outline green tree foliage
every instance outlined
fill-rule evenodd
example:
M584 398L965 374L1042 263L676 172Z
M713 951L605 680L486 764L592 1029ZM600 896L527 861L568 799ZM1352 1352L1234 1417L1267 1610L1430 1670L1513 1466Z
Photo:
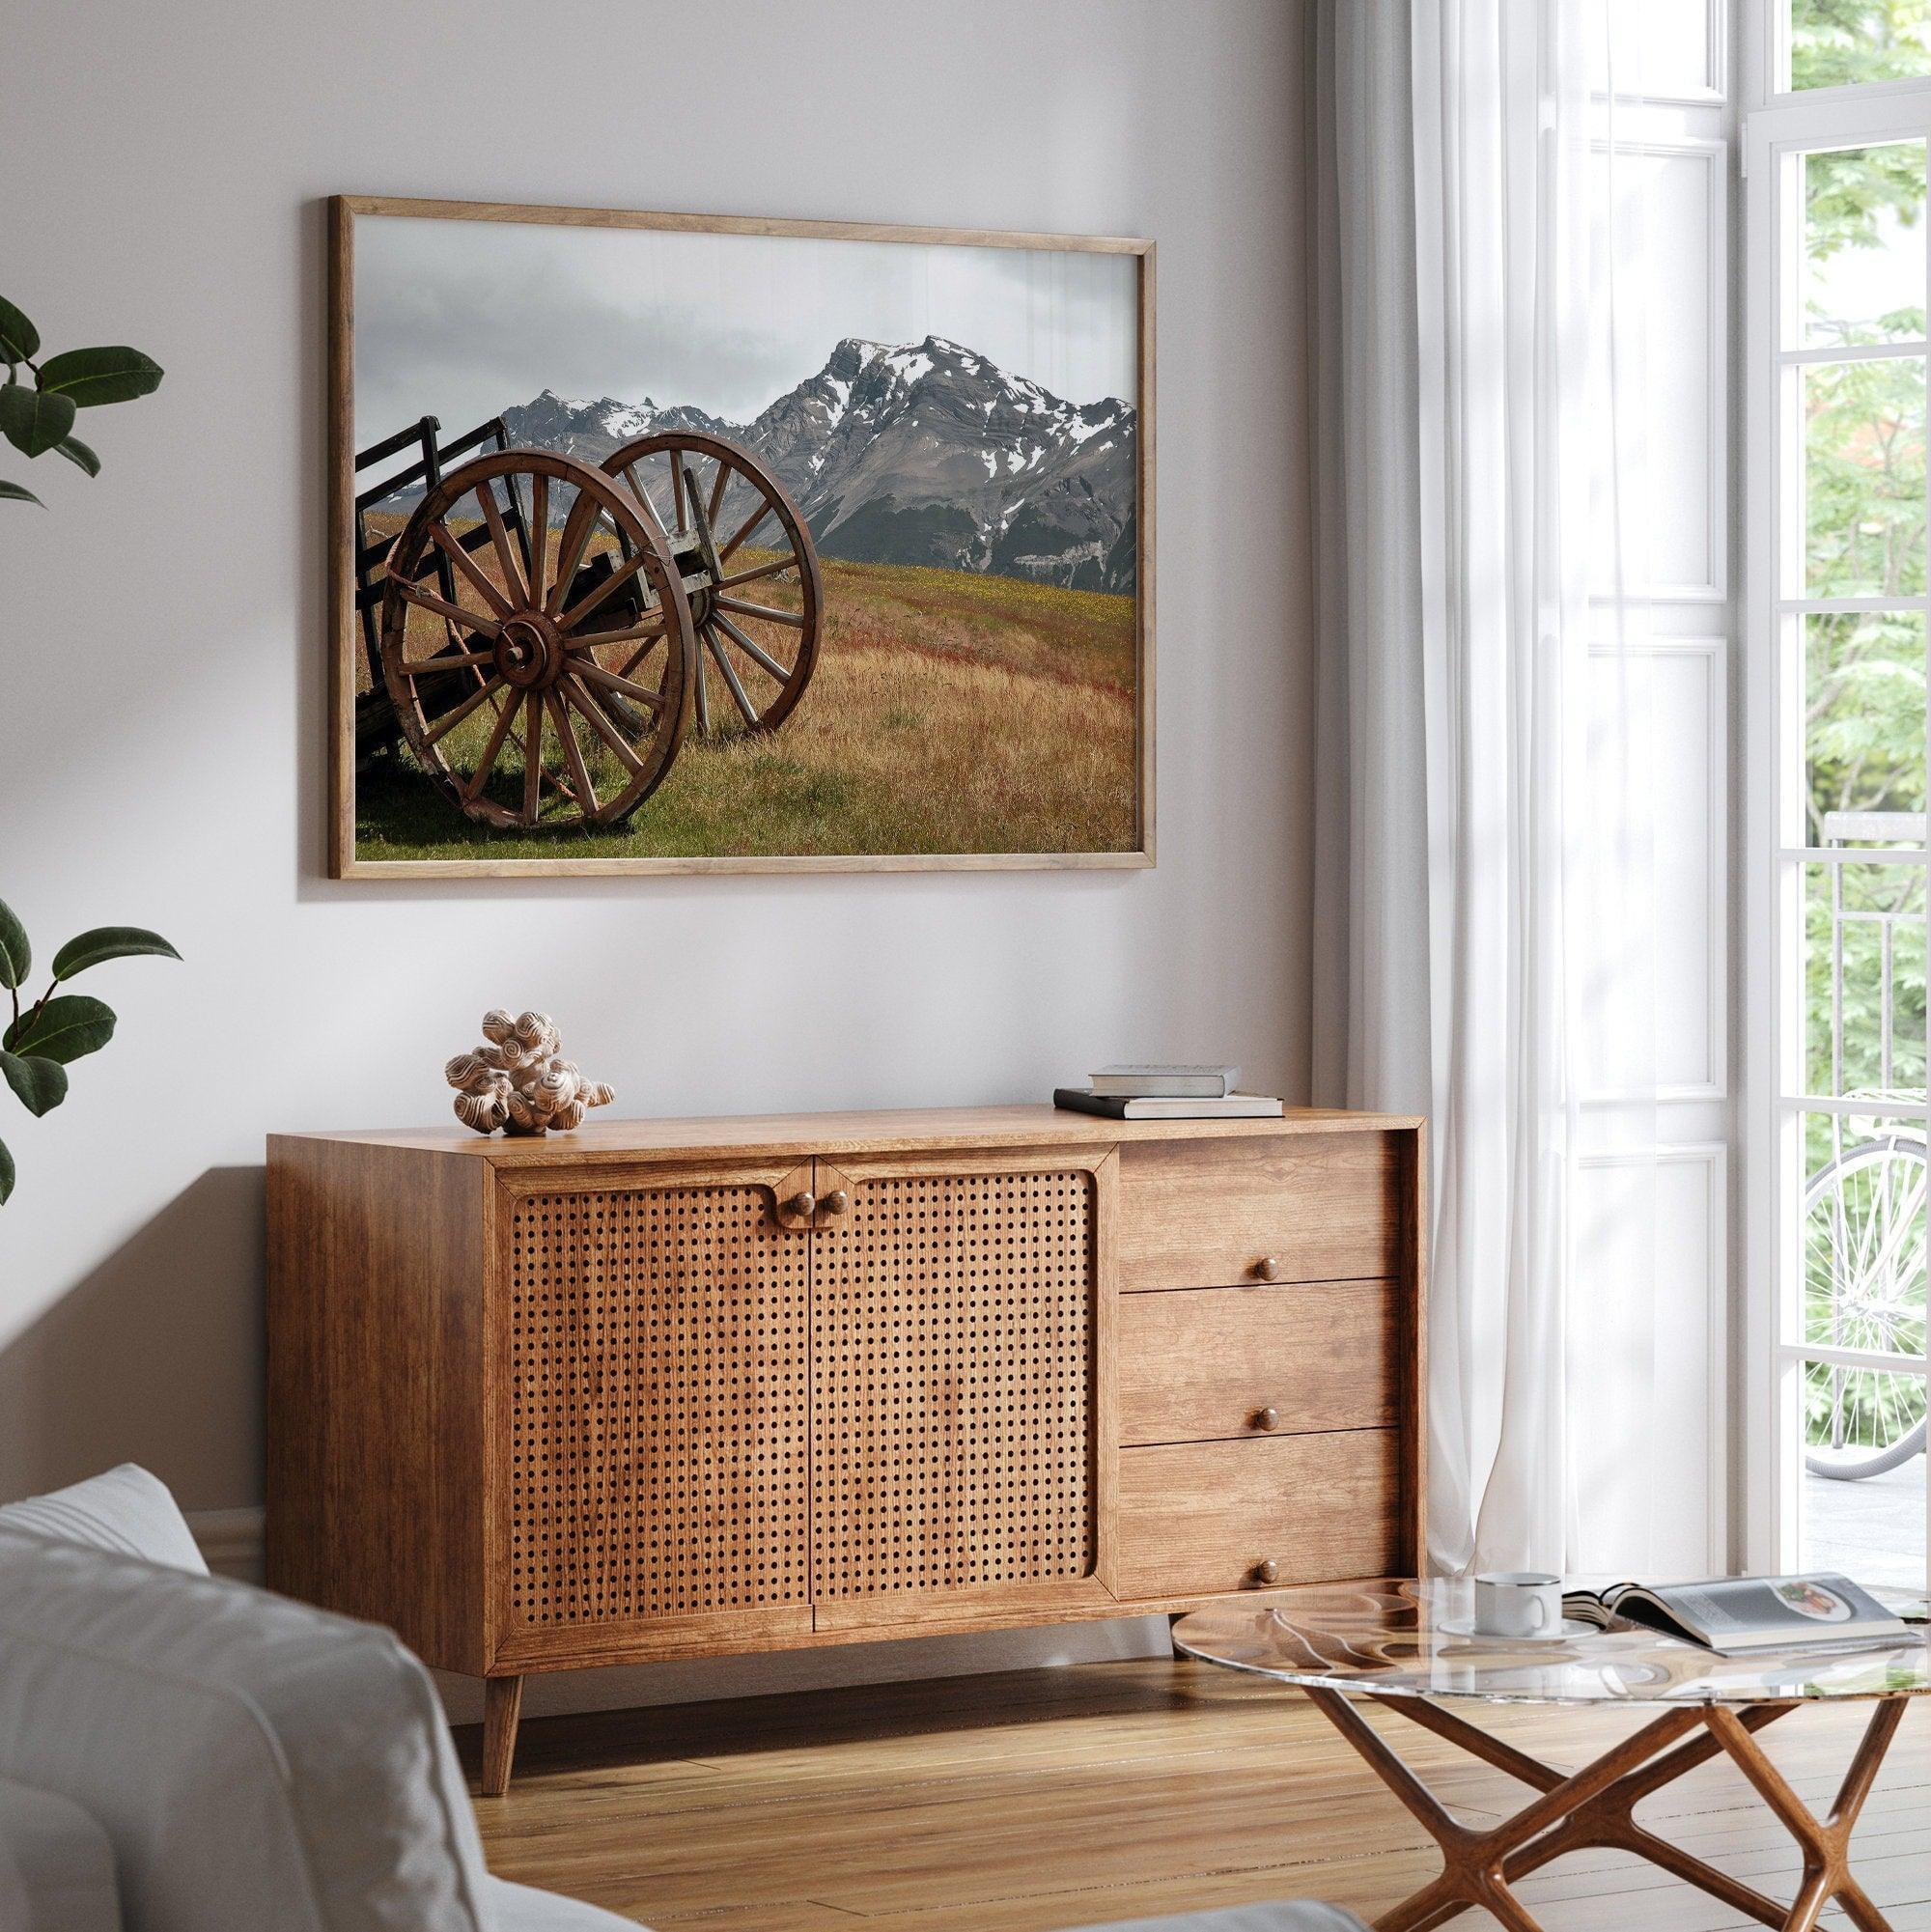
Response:
M1908 359L1813 364L1805 376L1805 593L1816 597L1916 596L1925 587L1925 387L1922 362ZM1805 660L1808 837L1822 845L1826 814L1850 810L1923 811L1925 639L1917 617L1886 615L1809 619ZM1812 266L1902 242L1921 248L1926 196L1925 149L1919 141L1810 154L1805 160L1805 248ZM1797 89L1920 76L1931 70L1931 0L1792 0L1791 80ZM1924 310L1901 309L1867 322L1830 316L1812 299L1805 319L1808 341L1852 346L1924 336Z
M1805 371L1805 595L1822 597L1906 597L1921 595L1925 586L1925 518L1924 367L1916 357L1811 364ZM1923 331L1922 310L1893 312L1883 323L1901 319L1914 335ZM1867 339L1873 331L1858 329L1846 333Z
M1813 363L1803 370L1805 596L1820 598L1910 598L1926 590L1925 369L1920 357ZM1925 880L1915 866L1809 867L1805 904L1806 1083L1812 1091L1844 1094L1922 1090L1926 1083ZM1911 825L1852 827L1833 814L1926 812L1926 634L1918 613L1868 612L1805 618L1805 839L1817 846L1917 844L1922 834ZM1921 263L1926 207L1925 143L1903 141L1807 154L1804 164L1804 249L1813 271L1866 252L1908 247ZM1792 0L1792 87L1844 86L1931 75L1931 0ZM1921 1394L1890 1378L1813 1372L1805 1385L1810 1438L1877 1444L1922 1413ZM1925 338L1921 306L1865 317L1831 315L1812 293L1804 316L1805 345L1855 347ZM1856 1230L1806 1245L1808 1325L1815 1333L1843 1288ZM1860 1124L1811 1116L1805 1149L1813 1174L1861 1135Z
M1850 85L1922 76L1931 70L1931 0L1791 0L1791 78L1794 89Z

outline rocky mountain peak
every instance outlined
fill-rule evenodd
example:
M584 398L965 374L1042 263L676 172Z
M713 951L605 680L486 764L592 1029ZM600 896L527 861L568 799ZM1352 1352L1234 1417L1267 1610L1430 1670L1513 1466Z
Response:
M987 572L1121 593L1134 588L1135 408L1117 397L1076 406L962 344L930 333L917 343L890 344L851 336L837 342L820 370L775 400L748 425L724 422L689 406L564 399L548 388L503 414L513 443L554 449L597 465L624 443L654 431L693 430L721 434L747 447L770 467L798 502L825 555Z

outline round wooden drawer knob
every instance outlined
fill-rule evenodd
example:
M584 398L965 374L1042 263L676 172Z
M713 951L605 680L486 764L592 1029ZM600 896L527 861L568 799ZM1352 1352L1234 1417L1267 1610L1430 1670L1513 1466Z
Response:
M819 1204L824 1213L832 1216L843 1215L850 1206L850 1197L845 1190L840 1189L832 1190L822 1197Z
M1271 1585L1277 1581L1279 1573L1278 1563L1271 1557L1262 1560L1254 1566L1253 1576L1258 1584Z
M1273 1281L1278 1278L1280 1271L1278 1260L1273 1255L1262 1256L1254 1265L1253 1273L1260 1280Z
M817 1198L811 1191L805 1190L797 1194L786 1204L788 1211L801 1218L811 1218L818 1205Z
M1278 1412L1272 1406L1263 1408L1257 1412L1253 1419L1254 1426L1261 1431L1273 1431L1277 1427L1279 1419Z

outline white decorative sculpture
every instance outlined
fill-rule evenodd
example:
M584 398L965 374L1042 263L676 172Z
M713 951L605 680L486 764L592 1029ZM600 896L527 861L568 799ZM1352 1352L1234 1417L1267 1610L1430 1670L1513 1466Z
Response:
M460 1053L447 1062L444 1077L457 1093L453 1110L465 1125L486 1135L500 1128L510 1134L539 1134L576 1128L591 1107L606 1105L614 1098L609 1085L585 1079L575 1064L561 1057L559 1032L548 1016L528 1010L514 1018L504 1009L491 1009L481 1021L485 1043L472 1052Z

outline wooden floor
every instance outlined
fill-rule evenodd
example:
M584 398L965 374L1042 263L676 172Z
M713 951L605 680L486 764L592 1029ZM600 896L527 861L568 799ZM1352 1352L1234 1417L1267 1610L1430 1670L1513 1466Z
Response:
M1038 1932L1150 1914L1290 1896L1326 1896L1370 1918L1435 1873L1434 1850L1406 1812L1297 1693L1195 1663L1135 1662L525 1722L512 1794L477 1804L489 1861L500 1876L571 1893L655 1927L709 1931ZM1579 1854L1524 1882L1521 1894L1552 1932L1710 1932L1749 1922L1627 1855ZM1910 1712L1859 1828L1860 1876L1899 1932L1931 1932L1931 1698ZM1788 1837L1721 1759L1665 1789L1638 1814L1685 1846L1782 1897L1795 1890L1797 1863ZM1861 1727L1858 1709L1798 1711L1766 1734L1767 1749L1815 1807L1826 1807ZM1471 1820L1509 1813L1531 1794L1444 1744L1370 1707L1374 1721L1443 1796ZM1557 1765L1575 1767L1636 1726L1633 1720L1594 1711L1458 1706L1478 1722ZM462 1737L473 1775L477 1739ZM1493 1925L1471 1912L1457 1926Z

